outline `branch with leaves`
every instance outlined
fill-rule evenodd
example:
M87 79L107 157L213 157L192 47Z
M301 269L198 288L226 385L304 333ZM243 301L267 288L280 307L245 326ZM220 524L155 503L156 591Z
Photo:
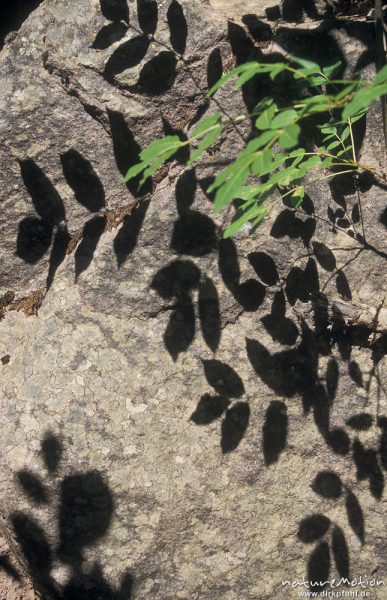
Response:
M270 97L266 97L257 104L251 114L232 117L232 123L252 118L254 126L252 136L230 165L218 173L207 192L214 193L214 209L218 213L237 200L238 207L232 220L223 233L224 237L232 236L249 222L253 232L270 213L270 209L276 202L288 199L296 210L303 202L306 185L342 174L367 172L385 179L385 175L358 161L355 150L353 125L364 116L372 103L387 93L387 66L383 67L370 83L362 79L334 79L341 63L322 68L317 63L294 56L289 63L282 62L267 64L254 61L241 65L224 75L207 93L210 98L232 78L236 77L235 86L240 88L254 77L267 74L273 82L280 74L289 73L299 88L299 99L289 106L281 107ZM124 178L125 182L141 175L140 186L153 175L183 147L190 146L189 166L201 159L206 151L216 143L231 118L219 112L200 120L186 140L182 140L175 134L154 141L140 153L140 162L131 167ZM303 147L300 142L302 125L308 120L317 118L320 122L321 144L312 150Z

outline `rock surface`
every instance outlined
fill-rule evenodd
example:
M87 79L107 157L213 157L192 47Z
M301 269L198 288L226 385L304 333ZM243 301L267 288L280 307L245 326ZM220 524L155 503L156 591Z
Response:
M177 161L142 192L118 184L120 176L137 159L139 148L165 130L186 131L192 121L208 108L202 93L232 64L267 53L298 51L312 58L323 52L325 62L341 56L348 70L371 64L373 36L369 25L281 27L272 34L269 24L247 19L227 24L220 14L197 2L160 2L157 24L155 3L105 2L46 0L1 54L1 73L2 242L1 289L22 296L50 285L45 297L19 305L39 314L27 318L21 311L6 311L0 325L2 441L1 506L7 538L36 585L48 598L117 599L279 600L295 598L295 591L281 582L375 575L387 584L387 558L385 552L385 473L387 466L387 419L385 339L367 341L368 334L330 331L311 315L311 293L336 294L348 300L377 306L383 300L386 275L386 190L363 178L359 181L368 247L344 233L360 227L358 197L351 181L337 179L331 186L315 185L300 215L280 206L255 238L242 232L235 241L218 241L222 217L214 217L205 189L218 161L228 157L240 140L235 132L202 165L190 170ZM379 169L383 159L381 116L374 107L362 145L362 158ZM255 88L246 89L242 98L231 86L218 96L222 107L236 115L254 100ZM175 64L172 52L143 36L155 29L157 39L185 56ZM373 588L374 599L386 599L386 587ZM65 254L70 237L75 251ZM135 31L125 26L128 14Z

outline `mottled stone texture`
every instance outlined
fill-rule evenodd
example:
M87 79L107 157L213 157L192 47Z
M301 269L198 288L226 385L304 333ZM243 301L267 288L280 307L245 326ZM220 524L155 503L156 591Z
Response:
M361 232L358 195L353 181L337 177L331 185L314 185L298 214L279 204L255 237L243 232L234 240L218 240L223 215L215 217L206 191L210 177L241 143L233 128L197 168L185 169L181 160L170 164L145 190L119 184L120 175L137 159L139 149L164 130L185 134L197 116L217 109L202 96L221 73L242 60L294 51L327 64L340 57L348 74L363 67L372 72L373 26L336 23L296 28L291 23L274 27L250 17L227 24L220 14L197 2L158 2L137 2L46 0L1 53L1 289L20 296L49 287L36 317L5 308L0 326L1 414L1 507L6 538L36 586L50 598L85 599L283 600L298 597L281 580L322 579L375 574L387 582L385 543L385 477L387 465L387 427L385 341L362 331L329 330L323 315L313 315L313 294L326 294L374 306L383 301L386 272L386 191L373 180L361 177L359 188L368 245L350 231ZM357 132L362 160L379 169L384 167L381 119L377 105ZM252 106L261 93L284 98L285 88L255 81L240 94L230 86L217 96L223 110L235 115ZM120 227L107 227L108 214L123 208ZM168 49L147 38L141 30L183 54L184 63ZM372 598L386 599L386 587L374 589ZM65 254L71 235L74 251Z

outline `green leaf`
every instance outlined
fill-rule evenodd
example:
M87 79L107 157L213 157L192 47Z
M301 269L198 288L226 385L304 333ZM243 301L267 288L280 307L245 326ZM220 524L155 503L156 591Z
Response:
M296 187L292 194L291 195L291 201L293 208L297 208L301 205L304 198L305 193L305 189L303 185L299 185L301 186Z
M272 186L277 185L288 186L291 182L300 178L300 173L298 169L292 166L283 169L271 176L267 183Z
M221 120L222 116L220 112L216 112L215 114L207 117L202 120L194 129L191 134L190 139L198 137L204 133L209 129L217 124Z
M365 108L367 108L376 100L387 93L387 84L382 84L384 85L371 86L361 89L356 93L354 97L344 109L342 113L342 119L346 120L353 117L357 115L357 113Z
M342 63L340 60L335 63L331 65L324 67L323 67L322 71L327 78L331 78L332 76L338 72L342 65Z
M223 125L218 125L203 138L200 142L197 148L191 152L190 158L187 164L192 165L194 161L201 157L206 150L215 143L219 136L223 130Z
M277 63L273 64L273 67L270 72L270 79L273 80L281 73L286 70L287 66L285 63Z
M271 128L276 129L286 127L294 121L297 117L297 112L292 109L286 109L281 112L275 116L271 123Z
M349 126L348 126L341 132L340 137L342 141L345 141L351 134L351 130Z
M387 83L387 65L384 65L379 71L374 78L372 82L372 86Z
M321 132L324 134L336 134L337 132L337 128L332 124L328 124L325 124L319 127Z
M293 123L286 128L283 133L280 137L278 141L279 146L284 149L288 149L293 147L298 144L299 135L301 130L299 124Z
M122 182L126 182L135 177L142 171L143 171L146 166L147 165L142 162L141 162L134 165L130 168L122 179Z
M167 136L159 140L154 140L148 147L141 151L140 155L140 159L144 162L149 163L155 159L171 151L172 149L175 153L178 148L184 145L184 141L183 143L178 136L174 135L175 136Z
M235 84L237 88L239 88L255 76L259 71L259 67L258 69L257 64L253 64L250 68L245 70L244 72L240 74Z
M307 59L295 56L292 56L292 62L293 62L299 65L308 69L313 69L313 72L317 73L321 73L321 68L318 64L313 61L307 60Z
M255 125L256 128L262 130L269 129L271 125L274 116L278 109L277 105L274 103L266 109L256 120Z
M235 169L231 176L229 178L217 191L215 196L214 205L214 210L219 213L221 209L227 205L234 199L238 197L238 193L240 189L245 183L247 179L249 172L248 167L246 166L241 169Z
M266 214L266 208L260 204L256 204L244 211L243 208L237 212L230 225L224 230L223 234L223 238L227 238L232 236L236 234L243 226L245 224L252 219L258 216L262 216L263 219Z
M341 144L340 140L337 140L328 145L329 146L325 149L328 151L329 151L341 145Z
M262 209L261 213L254 219L252 221L252 227L250 233L254 233L255 232L257 228L265 218L267 216L268 212L267 208L263 206Z
M255 175L262 176L266 174L272 170L272 165L273 153L270 148L267 148L258 152L254 161L251 167L251 172Z
M251 153L260 148L267 145L268 143L272 141L274 142L277 136L276 132L272 130L265 131L257 137L250 141L245 148L244 153Z

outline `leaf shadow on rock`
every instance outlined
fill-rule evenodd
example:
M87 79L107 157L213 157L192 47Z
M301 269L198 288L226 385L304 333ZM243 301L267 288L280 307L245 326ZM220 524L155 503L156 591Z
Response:
M178 220L175 222L172 234L171 247L177 254L183 254L193 256L203 256L210 253L215 249L217 244L215 223L208 216L191 208L194 201L197 187L197 182L194 170L188 170L183 173L177 181L175 190L177 211L179 216Z
M82 239L76 249L74 257L75 265L75 281L77 281L79 277L90 265L92 261L99 241L106 228L107 220L105 216L98 215L93 217L84 224L82 235Z
M172 0L168 8L167 15L167 19L170 31L170 39L172 47L178 54L183 55L185 51L188 32L188 27L182 6L177 0Z
M263 450L265 466L269 466L278 461L281 454L286 448L288 424L287 409L284 402L277 400L271 402L266 412L263 428Z
M97 212L105 207L105 193L101 181L95 172L91 163L86 159L76 150L72 148L60 155L63 173L68 184L74 192L75 200L91 212Z
M192 292L198 288L201 274L199 269L192 261L184 260L175 260L170 263L158 271L153 278L150 287L156 290L159 295L164 299L173 300L173 304L168 306L168 310L172 310L164 335L164 345L175 362L179 354L186 351L194 339L196 330L195 314L192 297Z
M106 25L101 28L97 34L95 39L91 47L98 50L103 50L107 48L124 37L128 31L128 27L122 22L114 22Z
M219 269L223 280L226 286L240 305L247 311L255 311L260 307L264 300L266 289L262 284L255 279L250 278L241 283L241 274L238 256L235 244L230 238L220 240L218 248L219 252Z
M315 0L284 0L282 7L282 20L290 22L303 22L305 13L310 19L318 19L318 12L315 4Z
M169 50L165 50L160 52L155 56L147 61L141 69L137 84L130 87L131 91L150 96L157 96L162 94L169 90L173 85L175 81L177 73L177 59L175 53Z
M316 591L322 591L326 586L329 580L331 566L331 562L329 546L326 541L321 541L316 547L311 554L308 563L307 571L308 571L307 579L310 583L310 588ZM311 585L313 581L315 585Z
M353 445L353 459L357 469L357 478L360 480L364 480L368 479L370 492L378 501L382 498L384 487L384 478L379 463L377 450L370 448L366 448L358 438L355 438Z
M147 36L143 34L134 37L124 42L113 51L105 65L103 74L105 79L111 84L115 85L115 77L124 71L136 67L144 59L149 48L150 42Z
M211 279L207 277L203 277L199 285L198 308L199 318L204 340L209 348L214 352L217 350L220 342L221 332L221 322L219 300L217 289Z
M122 113L108 109L107 111L112 135L113 149L117 167L122 176L125 176L130 167L138 163L141 148L135 139ZM124 218L123 222L113 242L113 246L117 261L119 267L123 265L129 256L134 250L137 244L139 234L145 218L149 204L149 200L144 198L133 212ZM152 182L149 180L139 187L140 177L136 177L125 184L131 195L138 199L142 198L152 190Z
M21 577L20 575L6 555L0 555L0 570L3 570L10 577L14 580L14 581L19 582L21 581Z
M137 0L137 17L140 27L144 34L149 35L153 35L156 31L158 20L158 8L156 0Z
M221 52L219 47L214 47L211 51L208 57L207 62L207 85L208 89L214 86L221 77L223 73L223 64L222 59Z
M133 587L133 579L129 572L125 574L118 588L113 588L104 576L101 565L95 561L91 569L84 569L87 549L96 545L109 530L115 507L114 498L104 478L96 469L84 472L76 472L54 480L57 487L52 498L58 497L58 521L59 543L56 548L52 541L53 532L46 532L32 515L19 511L13 512L10 517L16 539L19 544L32 581L40 593L56 600L91 600L102 597L107 600L128 600L132 597ZM52 432L47 432L42 442L42 453L51 475L57 473L62 452L62 444ZM53 567L58 561L69 568L69 577L65 583L59 583L53 576ZM36 481L25 477L21 484L24 492L29 491L30 499L36 496Z
M100 5L103 16L107 19L111 21L118 22L122 21L129 22L129 9L128 5L127 0L100 0Z
M53 232L55 227L60 225L65 219L65 210L63 202L59 194L51 182L34 160L29 159L19 160L21 175L24 184L31 198L33 207L38 216L28 216L22 219L19 224L16 245L16 255L29 264L34 264L40 260L48 250L51 244Z
M63 202L59 194L51 182L34 160L30 159L19 160L21 175L24 184L31 197L34 208L36 212L42 220L52 226L57 225L65 219L65 210Z

